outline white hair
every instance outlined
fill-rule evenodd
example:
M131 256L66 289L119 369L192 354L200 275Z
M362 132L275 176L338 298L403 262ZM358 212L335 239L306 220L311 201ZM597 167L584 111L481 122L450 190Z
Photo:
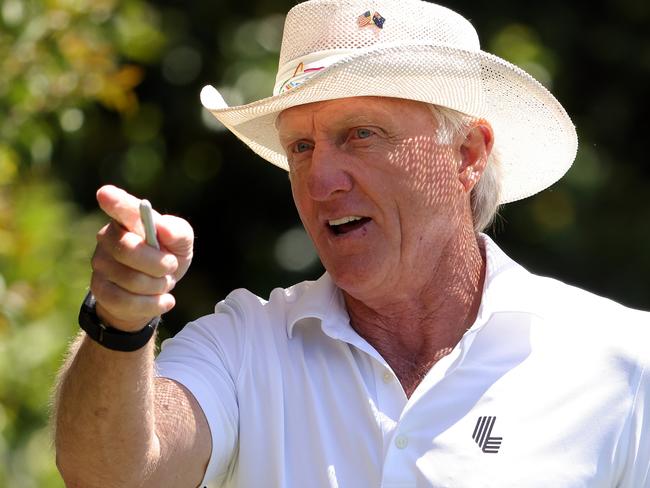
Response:
M470 198L474 229L477 233L483 231L491 225L498 213L501 185L500 163L498 155L493 148L490 154L485 168L479 180L471 191ZM436 140L438 144L450 144L459 136L465 137L470 124L477 119L454 110L442 106L430 105L431 110L438 125Z

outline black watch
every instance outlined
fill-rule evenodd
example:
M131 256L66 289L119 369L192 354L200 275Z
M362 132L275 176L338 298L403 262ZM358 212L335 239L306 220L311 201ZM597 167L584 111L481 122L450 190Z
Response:
M104 324L97 315L96 308L96 301L94 295L89 291L84 300L81 306L79 314L79 325L91 339L105 347L112 350L127 352L138 350L148 343L155 331L161 319L157 317L153 319L140 330L135 332L130 332L119 330Z

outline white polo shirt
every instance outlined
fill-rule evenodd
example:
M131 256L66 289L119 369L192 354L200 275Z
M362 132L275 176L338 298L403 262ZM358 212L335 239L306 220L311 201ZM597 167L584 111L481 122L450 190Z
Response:
M476 321L453 351L434 365L409 400L389 365L350 325L342 296L326 273L317 281L274 290L267 302L244 290L236 290L216 306L215 313L187 325L176 337L165 342L157 361L159 375L181 382L193 393L206 415L212 435L213 450L205 479L226 487L357 488L373 487L532 488L639 488L650 487L650 314L630 309L552 279L534 276L507 257L489 238L482 236L488 262L482 302Z

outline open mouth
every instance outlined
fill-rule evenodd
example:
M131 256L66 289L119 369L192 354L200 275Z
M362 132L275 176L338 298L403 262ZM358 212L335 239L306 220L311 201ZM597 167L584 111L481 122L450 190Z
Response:
M331 232L335 235L342 235L350 232L359 228L360 228L371 220L369 217L353 216L347 216L339 219L329 220L328 222L328 226Z

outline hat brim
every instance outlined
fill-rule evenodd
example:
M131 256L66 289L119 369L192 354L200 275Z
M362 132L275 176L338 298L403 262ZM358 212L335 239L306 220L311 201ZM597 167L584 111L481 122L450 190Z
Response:
M495 136L494 150L498 153L502 174L500 204L528 197L550 186L563 176L572 164L577 150L577 135L571 120L561 105L546 88L520 68L490 53L427 45L401 45L366 50L345 57L316 73L303 84L284 93L239 106L224 107L222 101L216 102L202 93L202 104L223 124L262 158L288 171L286 155L279 141L275 122L279 113L290 107L327 100L363 96L404 98L447 107L477 118L483 118L491 123Z

